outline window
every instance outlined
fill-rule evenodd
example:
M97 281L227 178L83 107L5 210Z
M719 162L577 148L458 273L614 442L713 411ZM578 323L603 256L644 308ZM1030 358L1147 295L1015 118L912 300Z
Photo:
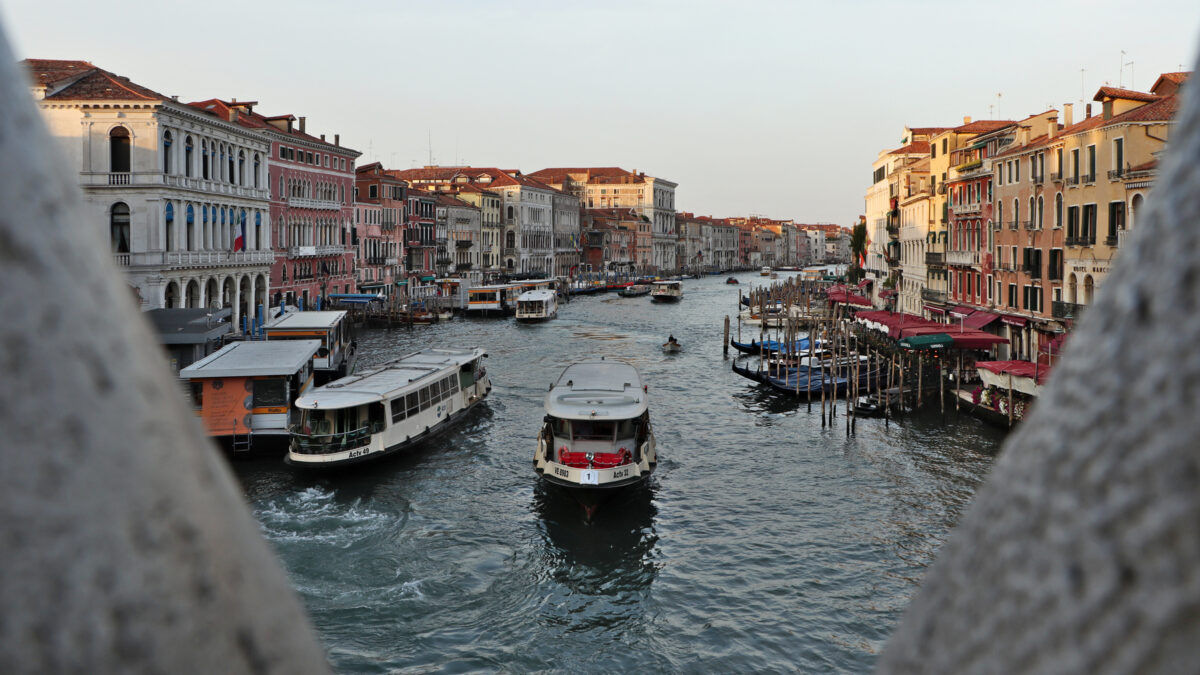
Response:
M124 127L116 127L111 130L109 135L110 149L110 172L130 172L130 135L128 130Z
M942 143L942 152L944 156L947 152L947 147L948 139L943 138Z
M430 387L426 386L421 389L419 393L420 399L420 408L425 409L429 407L431 402L431 394Z
M185 176L191 177L193 173L193 156L194 146L192 137L190 135L185 138L184 158L185 170Z
M1094 182L1096 177L1096 154L1095 145L1089 145L1087 148L1087 174L1086 178L1087 182Z
M281 379L261 379L253 381L253 407L286 407L288 403L286 381Z
M1063 253L1062 249L1051 249L1049 259L1049 267L1047 271L1047 278L1051 280L1061 280L1063 269Z
M1071 173L1072 183L1078 183L1080 172L1080 158L1078 149L1073 149L1071 152L1072 174Z
M368 199L376 199L378 194L378 186L373 184L368 186Z
M1125 229L1125 203L1122 201L1110 202L1109 208L1107 236L1106 243L1111 246L1116 245L1117 232Z
M1013 162L1014 164L1015 173L1014 182L1020 182L1020 174L1021 160L1018 158Z
M1017 289L1016 284L1010 283L1008 286L1008 306L1011 308L1017 308Z
M164 131L162 143L163 165L163 172L169 174L171 170L171 149L173 138L170 131Z
M419 403L419 396L417 392L407 394L405 397L406 416L411 417L417 414L420 408Z
M1123 174L1124 161L1123 152L1123 138L1116 138L1113 142L1113 169L1116 173L1117 177Z
M1063 210L1063 202L1061 193L1056 193L1055 198L1055 204L1054 227L1057 228L1062 228Z
M391 410L392 422L395 423L402 421L405 417L405 407L404 397L399 397L391 401L390 406Z
M1035 224L1036 229L1042 229L1044 221L1044 202L1043 198L1040 194L1037 199L1037 206Z
M110 213L110 234L112 253L130 253L130 211L128 206L121 201L112 206Z
M1067 240L1072 240L1080 237L1080 214L1078 206L1072 206L1067 208L1067 227L1066 236Z
M1094 244L1097 232L1097 204L1083 205L1082 218L1079 237L1084 240L1085 244Z
M253 159L253 188L260 188L260 170L261 164L259 155L256 153Z
M201 147L201 177L206 180L210 178L210 156L208 144L206 140L202 140Z

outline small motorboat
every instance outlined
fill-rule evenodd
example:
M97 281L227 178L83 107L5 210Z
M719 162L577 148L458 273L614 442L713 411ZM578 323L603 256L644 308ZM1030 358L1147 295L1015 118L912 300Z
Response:
M622 297L638 297L648 295L651 291L651 287L646 284L632 284L618 291L618 295Z
M679 353L682 348L680 342L673 342L670 341L663 343L662 348L663 352L668 354L672 354Z
M732 277L728 277L725 283L731 285L735 285L739 284L739 282L736 278L731 276Z

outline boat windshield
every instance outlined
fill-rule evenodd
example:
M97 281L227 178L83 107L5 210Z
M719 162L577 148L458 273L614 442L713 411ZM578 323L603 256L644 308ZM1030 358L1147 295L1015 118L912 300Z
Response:
M636 427L636 420L631 419L615 420L569 420L556 419L554 423L554 432L556 436L569 437L574 441L611 441L634 436Z

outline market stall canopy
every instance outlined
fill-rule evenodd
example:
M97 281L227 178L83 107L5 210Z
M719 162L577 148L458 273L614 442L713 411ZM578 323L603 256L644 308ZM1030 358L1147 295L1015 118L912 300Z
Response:
M1051 369L1028 361L987 361L975 363L976 368L984 385L993 386L1006 391L1009 387L1010 374L1013 390L1035 396L1040 393L1040 388L1044 383Z
M962 321L965 328L978 330L983 328L1001 317L997 314L981 310L978 310L968 316Z
M943 324L935 324L931 326L912 326L901 329L901 338L907 337L942 333L950 336L954 341L953 349L988 349L997 344L1008 343L1008 339L981 331L974 330L956 329L951 325Z
M898 344L901 348L913 350L936 350L946 349L954 345L954 340L950 335L943 333L934 333L936 334L920 335L914 336L901 339Z

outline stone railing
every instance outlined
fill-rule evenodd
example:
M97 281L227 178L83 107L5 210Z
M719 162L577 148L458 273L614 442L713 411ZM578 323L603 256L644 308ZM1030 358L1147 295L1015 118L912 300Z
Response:
M342 204L334 200L325 200L295 197L288 197L287 202L290 207L319 210L332 210L336 211L342 209Z
M345 251L345 247L341 245L318 245L314 246L293 246L288 248L288 258L312 257L332 255L339 255Z
M170 251L161 253L162 263L169 266L190 267L208 267L234 265L268 265L274 262L274 252L270 250L247 250L234 252L230 251Z
M979 251L948 251L946 254L946 263L950 265L965 266L971 266L979 264Z

